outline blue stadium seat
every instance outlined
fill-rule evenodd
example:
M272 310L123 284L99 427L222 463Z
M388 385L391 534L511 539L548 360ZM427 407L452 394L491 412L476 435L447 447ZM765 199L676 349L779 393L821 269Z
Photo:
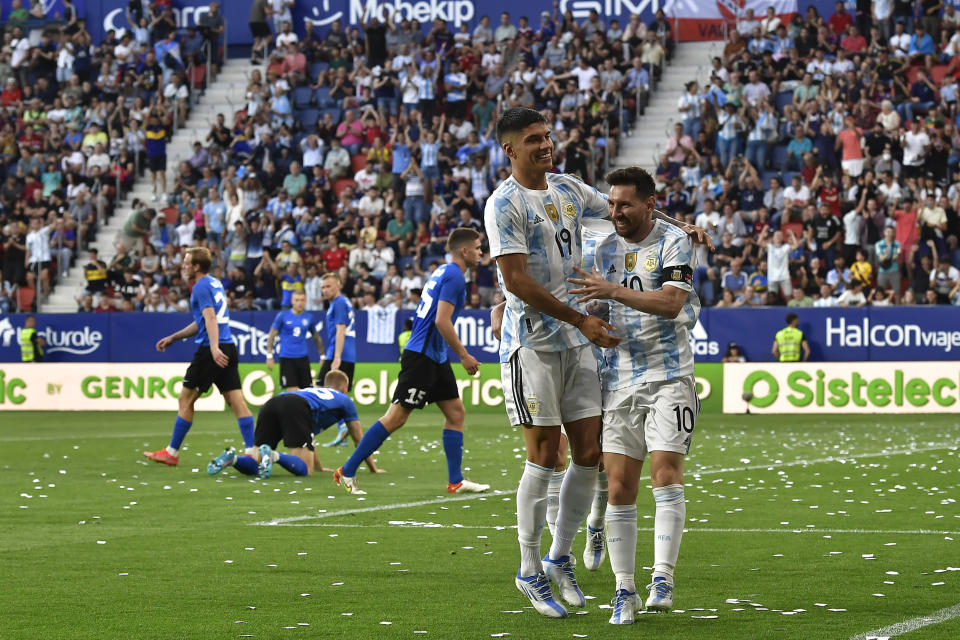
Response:
M321 114L325 115L329 112L332 116L332 118L335 123L341 121L341 109L338 107L328 107L322 109Z
M297 118L302 128L306 131L312 131L316 128L316 124L320 113L318 109L314 108L305 108L297 111Z
M770 182L771 178L776 177L780 177L779 171L771 170L762 171L761 178L764 190L770 188Z
M413 265L414 261L413 256L408 255L399 257L396 262L399 271L402 273L405 268L409 265Z
M776 95L776 109L782 114L785 106L792 104L793 95L793 91L782 91Z
M778 169L786 165L787 157L787 146L783 144L776 144L771 151L771 157L770 161L772 166Z
M800 172L794 171L785 171L783 174L784 183L784 187L789 186L792 182L793 177L796 176L801 175Z
M298 86L293 89L293 100L295 108L300 109L311 106L312 94L310 87L304 86Z
M315 62L310 65L310 75L313 80L316 80L320 73L328 69L330 64L326 62Z
M322 108L333 105L333 101L330 100L330 87L318 87L314 94L314 100L316 104Z

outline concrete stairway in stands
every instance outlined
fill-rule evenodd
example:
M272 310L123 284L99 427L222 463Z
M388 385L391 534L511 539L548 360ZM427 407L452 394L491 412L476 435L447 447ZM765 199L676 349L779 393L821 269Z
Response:
M204 141L219 112L225 115L228 127L232 124L234 112L243 106L249 76L253 68L247 58L228 60L215 80L199 98L199 102L194 104L184 125L177 130L167 146L167 178L168 190L172 189L179 162L186 160L193 155L193 142ZM151 201L152 193L148 171L143 177L136 180L132 190L116 207L114 213L101 227L93 244L99 251L100 259L109 264L117 252L113 242L132 211L132 201L138 198L159 210L163 203ZM74 312L77 308L76 298L82 295L85 284L82 268L87 261L87 253L81 252L66 278L60 280L48 300L38 308L45 313Z

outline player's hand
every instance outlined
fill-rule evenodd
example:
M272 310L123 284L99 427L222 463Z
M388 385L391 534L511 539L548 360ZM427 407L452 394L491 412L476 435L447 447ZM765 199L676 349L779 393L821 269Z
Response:
M583 296L577 300L582 303L592 300L601 299L611 299L619 286L610 282L603 278L595 268L590 273L581 268L574 266L574 270L583 276L582 278L568 278L568 282L578 285L582 288L569 290L569 293Z
M211 346L211 355L214 361L219 367L224 368L229 364L229 358L226 354L222 352L218 346Z
M609 333L616 329L607 322L595 316L586 315L581 323L578 330L593 343L601 347L613 347L618 345L622 339Z
M331 363L331 370L340 370L341 364L341 359L339 358L334 358Z
M461 364L467 372L471 376L475 375L479 369L479 364L478 360L468 353L466 356L461 358Z
M265 363L268 370L272 371L274 367L274 359L272 355L267 355L266 358L266 363Z
M166 348L173 342L169 337L164 337L156 343L155 347L158 352L165 352Z
M691 239L694 244L701 245L706 245L710 251L714 251L714 245L712 240L705 230L695 225L689 224L685 224L680 227Z
M385 469L381 467L375 467L377 468L371 470L372 473L379 474L386 473Z

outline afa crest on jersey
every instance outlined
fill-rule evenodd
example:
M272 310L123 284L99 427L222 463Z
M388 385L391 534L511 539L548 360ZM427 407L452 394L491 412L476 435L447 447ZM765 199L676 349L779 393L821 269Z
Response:
M624 263L625 271L631 272L635 267L637 263L638 256L638 252L634 251L635 252L624 253Z
M576 208L574 204L570 202L562 204L563 209L563 213L567 216L572 218L576 217Z
M544 204L544 208L549 218L554 222L559 222L559 213L555 205L551 203Z
M651 272L655 270L657 265L657 260L656 256L653 252L649 252L645 259L644 266L645 271Z

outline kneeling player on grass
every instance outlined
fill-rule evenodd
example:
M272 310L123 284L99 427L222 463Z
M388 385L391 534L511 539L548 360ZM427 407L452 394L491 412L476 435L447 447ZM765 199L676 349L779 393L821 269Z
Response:
M475 483L462 476L463 428L465 412L447 352L447 344L454 349L468 374L475 375L479 368L479 362L469 354L458 338L454 324L464 305L466 294L464 272L476 267L482 254L480 234L471 228L457 228L450 233L446 248L452 256L452 261L435 270L423 289L420 303L416 311L411 337L401 357L401 369L391 405L385 415L368 429L349 460L334 473L334 481L350 492L357 493L355 474L360 462L376 451L391 434L403 426L413 409L421 409L429 402L435 402L445 417L442 441L448 469L448 493L485 492L490 485Z
M273 463L277 463L292 474L300 476L310 475L312 470L329 472L333 470L323 467L315 453L313 441L315 435L340 421L345 421L348 429L355 442L360 442L362 431L354 402L347 396L348 378L342 371L331 371L324 377L325 387L313 387L280 394L267 401L258 414L255 435L256 448L250 454L237 456L234 448L230 447L208 465L208 474L214 475L231 465L245 475L258 476L263 479L271 477ZM282 439L290 454L283 454L274 450ZM369 456L365 461L373 473L381 472Z
M605 177L610 186L609 203L615 232L599 245L592 274L577 268L582 277L569 280L580 287L569 292L581 296L581 301L610 300L610 322L623 331L623 342L606 350L601 369L603 405L602 451L609 481L609 505L606 516L608 552L617 583L611 624L631 624L641 606L634 580L637 533L637 499L642 463L649 451L651 458L651 476L656 509L654 525L654 571L645 608L665 612L673 607L674 569L677 561L685 517L683 458L688 453L699 407L693 375L695 362L689 344L689 330L695 325L701 304L691 286L693 262L691 243L683 232L652 217L655 204L654 180L643 169L632 167L613 171Z
M251 448L253 444L254 420L242 394L239 374L237 349L230 332L228 306L222 283L209 274L212 258L208 249L200 247L186 249L181 266L181 273L185 281L193 284L190 301L191 310L194 320L183 329L161 339L156 344L157 351L164 352L172 343L196 335L197 350L185 374L178 400L178 410L169 446L156 451L145 451L144 455L153 461L173 466L178 464L181 445L192 425L195 401L215 383L235 416L246 447Z

